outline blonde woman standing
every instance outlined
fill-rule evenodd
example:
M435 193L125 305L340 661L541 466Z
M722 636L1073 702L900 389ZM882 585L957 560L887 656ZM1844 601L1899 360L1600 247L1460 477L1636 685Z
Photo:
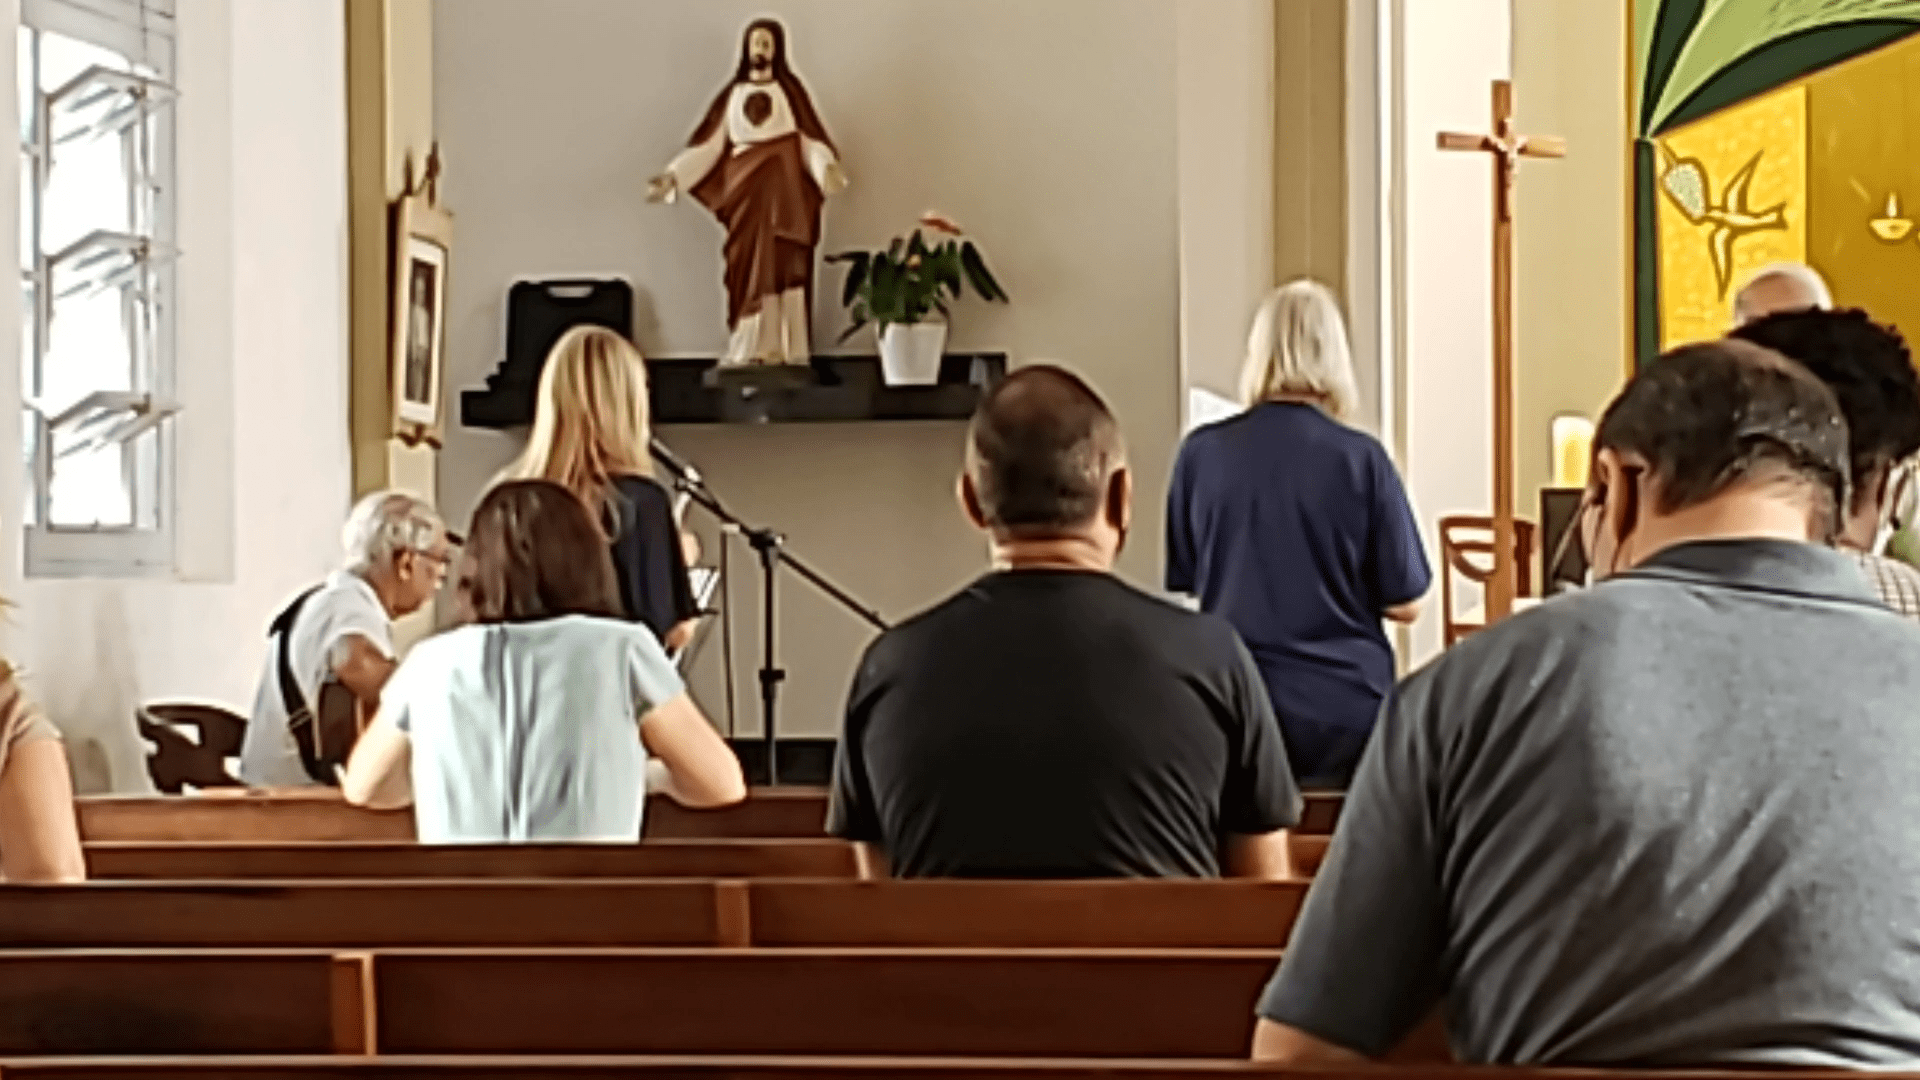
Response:
M539 382L535 418L524 453L501 475L503 480L547 480L566 488L593 512L609 538L620 598L627 618L648 625L669 650L680 648L690 639L697 612L669 492L652 479L647 373L641 353L620 334L599 326L578 326L566 332L551 349Z
M1395 670L1382 620L1412 621L1432 575L1403 485L1385 449L1374 438L1348 425L1357 396L1344 325L1335 298L1318 283L1302 280L1281 287L1264 302L1255 318L1240 384L1245 413L1192 432L1180 451L1169 490L1166 586L1198 597L1204 610L1225 617L1243 638L1261 670L1283 733L1289 761L1302 783L1344 786L1360 756Z

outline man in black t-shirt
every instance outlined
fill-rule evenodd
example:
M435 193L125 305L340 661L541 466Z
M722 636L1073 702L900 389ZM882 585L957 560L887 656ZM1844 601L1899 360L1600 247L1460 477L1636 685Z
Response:
M950 599L883 635L868 650L855 677L839 749L828 829L860 844L868 859L883 852L894 874L905 877L1283 876L1289 871L1285 830L1297 820L1299 800L1267 694L1249 653L1226 622L1175 607L1126 585L1110 572L1127 533L1131 480L1116 422L1100 398L1083 381L1058 368L1035 365L1011 375L988 394L971 423L960 495L966 514L993 538L994 570Z

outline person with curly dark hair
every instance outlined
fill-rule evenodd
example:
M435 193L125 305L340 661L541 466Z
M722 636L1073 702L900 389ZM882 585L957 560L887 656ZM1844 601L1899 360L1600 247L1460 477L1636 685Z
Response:
M1920 381L1906 342L1895 328L1875 323L1864 310L1809 310L1773 314L1738 328L1732 336L1769 348L1800 363L1829 386L1838 400L1848 426L1852 495L1836 545L1855 559L1886 605L1903 615L1920 621L1920 570L1881 554L1888 528L1893 478L1901 465L1920 451Z

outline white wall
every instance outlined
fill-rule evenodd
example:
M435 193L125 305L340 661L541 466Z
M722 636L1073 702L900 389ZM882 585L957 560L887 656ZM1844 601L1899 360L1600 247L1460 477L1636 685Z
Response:
M780 5L799 72L842 151L854 186L828 206L824 250L883 242L930 207L950 213L982 241L1014 302L1002 310L967 302L958 310L952 348L1006 350L1019 361L1062 358L1092 378L1120 414L1141 480L1126 573L1143 584L1158 581L1165 478L1177 435L1179 322L1175 6L1175 0L976 0L963 4L902 3L897 0L792 0ZM445 198L458 219L449 313L449 389L477 387L502 356L504 290L516 275L627 274L636 285L639 345L650 355L715 355L725 343L718 228L698 205L646 206L643 185L678 149L735 63L740 29L765 8L761 0L439 0L435 15L435 122L447 159ZM952 504L963 430L957 423L734 427L664 432L744 517L786 530L796 551L896 620L949 592L983 568L982 547ZM782 581L782 658L791 673L781 734L825 737L835 733L851 668L871 633L791 577ZM484 483L519 447L519 435L452 428L439 476L444 507L456 521L468 515ZM742 732L755 730L756 578L743 555L735 561ZM695 691L716 716L722 711L717 649L709 647L696 674ZM844 322L832 302L839 275L824 272L815 333L825 345Z
M1514 14L1514 58L1517 122L1522 133L1563 136L1569 144L1566 159L1525 163L1516 198L1516 241L1518 514L1538 518L1537 489L1552 480L1548 428L1554 415L1573 411L1595 419L1627 376L1630 345L1629 246L1626 96L1626 0L1593 0L1577 4L1517 4Z
M1397 381L1393 369L1398 356L1395 340L1392 215L1394 146L1392 95L1392 0L1346 0L1345 110L1346 210L1347 238L1345 296L1352 355L1363 402L1357 424L1393 446L1398 425Z
M181 153L180 392L186 408L179 422L183 579L170 581L21 581L17 515L4 514L4 591L19 604L6 621L6 653L25 669L30 691L66 732L80 790L143 790L148 784L132 717L136 703L160 699L210 699L247 711L264 653L264 626L277 607L336 560L337 536L348 493L346 392L344 18L340 0L180 0ZM19 306L6 304L0 315L0 447L19 448ZM21 506L21 463L0 464L0 506ZM4 108L14 115L14 50L5 50ZM0 212L1 244L15 244L16 213ZM17 201L18 182L10 172L0 191ZM6 30L17 27L17 7L6 6Z
M1274 145L1273 0L1212 0L1178 5L1178 169L1180 229L1180 304L1182 355L1187 384L1235 399L1252 312L1273 283Z
M1487 514L1491 509L1491 163L1487 155L1437 151L1434 140L1440 130L1486 132L1491 119L1490 82L1510 74L1510 0L1396 0L1395 45L1400 61L1396 93L1400 170L1396 211L1402 232L1395 290L1401 298L1398 344L1404 467L1414 507L1438 575L1437 519L1449 513ZM1436 592L1412 634L1412 659L1428 657L1440 646L1437 575Z

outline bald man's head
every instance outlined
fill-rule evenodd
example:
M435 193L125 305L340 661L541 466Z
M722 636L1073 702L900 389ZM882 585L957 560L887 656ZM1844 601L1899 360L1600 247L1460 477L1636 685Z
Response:
M1754 274L1736 295L1733 314L1735 326L1742 326L1773 314L1832 307L1832 300L1827 285L1817 271L1802 263L1778 263L1763 268Z
M1059 367L1036 365L1019 369L987 393L969 427L966 471L981 523L1001 535L1053 536L1086 527L1104 517L1115 473L1125 467L1125 450L1115 418L1096 392L1081 379Z

